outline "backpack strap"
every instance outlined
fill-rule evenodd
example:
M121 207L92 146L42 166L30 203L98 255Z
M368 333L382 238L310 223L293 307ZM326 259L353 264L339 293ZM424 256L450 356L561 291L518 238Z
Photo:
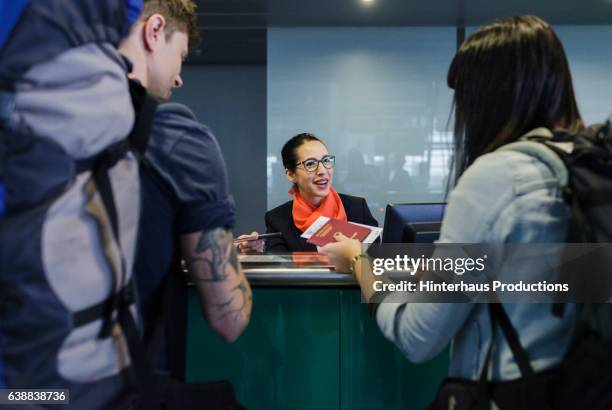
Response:
M485 357L485 360L482 367L480 375L480 383L488 394L488 389L487 391L486 386L488 379L488 375L489 367L492 357L492 353L495 341L495 334L496 334L495 330L496 328L492 313L490 316L491 336L490 340Z
M140 394L139 408L151 410L160 409L159 392L155 390L158 385L157 379L148 360L141 333L128 306L124 306L119 310L118 317L118 321L123 332L129 353L131 364L131 370L132 383L138 390Z
M532 367L527 353L520 343L520 340L517 333L505 311L501 303L489 303L489 313L494 324L499 323L505 338L512 352L521 373L521 376L527 380L533 379L535 377L535 373Z
M488 370L492 357L492 352L495 340L496 331L496 324L500 325L504 336L510 348L521 373L521 376L527 380L535 378L535 373L528 358L528 354L521 345L518 335L504 309L502 303L489 303L488 307L491 326L491 339L486 354L484 363L480 375L480 383L485 389L488 378Z
M550 137L545 134L540 136L532 133L528 133L518 141L500 147L495 151L513 151L522 153L535 158L544 163L558 180L559 186L565 189L569 180L569 174L566 166L556 149L560 149L564 150L569 149L569 145L559 145L550 141ZM538 128L532 132L539 130Z
M155 115L158 105L158 101L148 93L144 87L136 80L130 79L129 83L132 100L137 117L131 133L128 138L130 142L132 150L141 155L143 155L147 147L154 120Z
M100 331L99 338L106 338L111 335L114 323L113 314L118 305L118 301L121 295L121 289L117 289L118 282L123 288L126 272L126 265L120 245L117 214L107 169L99 165L93 172L91 178L86 182L85 189L87 196L86 211L96 223L99 231L104 258L107 262L111 273L110 302L106 305L108 309L102 315L103 323Z
M103 323L99 337L104 338L110 335L116 320L112 315L116 310L133 303L133 286L126 284L117 291L117 284L125 281L126 270L125 261L119 247L120 242L117 212L108 171L129 151L134 151L138 158L142 158L147 146L157 106L157 100L147 94L146 90L136 81L130 79L130 91L136 115L136 119L132 130L127 139L112 145L94 158L77 161L77 172L92 169L92 176L86 187L90 196L88 210L99 223L106 256L113 273L111 280L111 293L107 299L95 305L74 313L73 318L75 325L82 325L102 317ZM95 205L97 191L103 207ZM111 233L105 233L105 227L108 223L111 228ZM120 252L113 252L112 240Z
M76 165L75 169L77 174L83 172L96 169L98 167L106 169L110 169L129 151L134 152L140 160L142 158L148 145L156 111L159 103L156 99L147 93L146 90L138 81L130 79L129 82L130 93L136 117L132 130L126 139L117 142L111 145L101 152L92 157L75 161Z
M541 127L533 130L522 136L519 141L502 146L496 151L513 151L522 153L535 158L547 165L554 175L557 177L564 201L572 201L572 197L569 190L569 173L563 155L572 151L574 145L570 142L553 142L554 135L548 128ZM552 314L560 318L564 315L564 304L560 303L554 303L552 307ZM569 206L573 214L577 208L574 206ZM572 217L577 218L574 214Z

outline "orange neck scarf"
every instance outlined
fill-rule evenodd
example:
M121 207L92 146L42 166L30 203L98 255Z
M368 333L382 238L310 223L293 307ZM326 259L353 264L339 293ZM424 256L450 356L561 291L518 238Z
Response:
M295 226L302 232L306 230L315 220L322 216L338 219L343 221L347 221L347 216L341 200L337 192L331 187L329 193L322 201L317 208L313 208L301 195L297 188L292 188L289 192L290 195L294 195L292 210L292 214Z

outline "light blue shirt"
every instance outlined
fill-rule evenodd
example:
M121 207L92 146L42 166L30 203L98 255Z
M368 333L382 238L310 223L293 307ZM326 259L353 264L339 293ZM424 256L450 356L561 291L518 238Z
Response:
M567 172L555 154L543 147L532 155L505 149L481 156L463 174L451 195L443 221L439 243L555 243L564 241L568 210L561 197L562 189L567 179ZM452 342L449 376L478 379L491 338L491 324L487 304L381 303L376 315L379 326L386 337L399 347L409 361L420 362L433 358ZM527 351L534 371L540 371L555 366L565 354L572 339L574 327L575 305L568 305L562 318L552 315L550 304L503 304L504 308L519 335L521 344ZM508 380L520 377L520 372L499 326L496 333L489 375L492 380Z

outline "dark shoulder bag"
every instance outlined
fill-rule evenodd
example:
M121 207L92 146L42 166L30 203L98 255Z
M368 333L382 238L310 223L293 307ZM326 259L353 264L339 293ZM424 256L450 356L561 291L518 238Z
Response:
M489 304L489 311L492 323L492 339L488 349L484 365L478 381L458 378L448 378L444 380L434 401L427 410L485 410L498 409L502 410L549 409L567 410L581 408L596 410L612 409L612 343L591 330L580 330L573 344L559 366L543 372L534 372L526 351L521 345L517 334L501 304ZM495 334L495 323L500 326L521 372L520 379L506 381L488 381L487 376Z

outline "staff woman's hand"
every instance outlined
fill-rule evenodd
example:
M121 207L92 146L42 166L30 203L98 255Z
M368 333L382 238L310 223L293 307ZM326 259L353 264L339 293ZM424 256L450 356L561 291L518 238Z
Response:
M238 249L242 252L249 253L256 252L260 253L264 252L265 246L265 241L262 239L258 239L259 234L255 230L250 234L246 235L241 235L236 239L241 239L252 238L252 240L247 240L237 243Z
M329 258L330 262L334 265L336 272L344 272L351 273L351 259L362 253L362 245L358 240L351 239L340 233L334 234L335 243L330 243L319 248L319 253Z

